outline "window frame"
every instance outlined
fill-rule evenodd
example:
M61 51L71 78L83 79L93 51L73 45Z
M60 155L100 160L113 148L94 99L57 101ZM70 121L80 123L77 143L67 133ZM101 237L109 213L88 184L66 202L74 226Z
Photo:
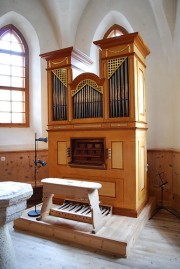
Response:
M9 24L1 28L0 29L0 38L5 32L10 31L14 31L21 40L24 46L24 51L25 49L24 55L23 55L25 59L25 66L24 64L25 70L25 83L24 88L20 87L2 86L0 84L0 89L6 89L11 91L16 90L23 90L23 91L25 94L25 122L23 123L0 123L0 127L12 127L17 128L15 127L22 128L28 127L30 126L29 117L29 49L26 41L24 37L20 31L13 25L11 24ZM7 54L7 50L0 49L0 52L6 52Z
M108 36L112 33L110 32L117 31L118 31L122 33L122 35L127 34L128 34L128 31L123 27L117 24L114 24L114 25L110 27L104 35L103 39L112 38Z

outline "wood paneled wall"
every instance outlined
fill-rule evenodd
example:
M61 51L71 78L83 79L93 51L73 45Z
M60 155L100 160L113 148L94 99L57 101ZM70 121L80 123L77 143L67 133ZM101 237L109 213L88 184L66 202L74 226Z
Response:
M35 157L34 152L33 150L23 150L19 151L17 150L15 151L0 151L0 181L15 181L34 184L34 161ZM41 184L41 179L44 178L48 177L48 150L38 150L37 153L37 159L40 159L46 162L47 162L47 165L44 167L38 164L37 167L37 175L36 177L37 181L37 185L40 186Z
M149 195L157 197L157 203L160 204L161 196L161 188L157 186L160 184L159 173L164 173L164 179L168 182L165 186L164 195L164 205L171 207L180 213L180 152L175 151L171 150L148 150L147 156L148 170L148 187ZM22 150L20 151L0 151L0 159L5 156L5 161L0 161L0 181L16 181L30 183L33 185L34 179L34 150ZM47 166L43 167L38 164L37 175L37 183L39 186L42 178L48 177L48 150L39 150L37 153L37 158L47 162Z
M161 184L160 176L163 180L168 182L165 186L163 198L164 206L168 206L180 213L180 152L178 152L171 150L148 150L147 159L148 157L148 171L149 195L151 196L155 196L157 199L157 203L160 204L161 200L161 187L158 186Z

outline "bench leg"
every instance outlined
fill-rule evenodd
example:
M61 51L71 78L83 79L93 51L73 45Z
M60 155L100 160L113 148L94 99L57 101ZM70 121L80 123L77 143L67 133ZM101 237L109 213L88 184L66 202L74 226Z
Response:
M49 212L52 207L52 204L53 194L49 193L43 193L43 202L41 210L41 214L39 220L43 220L45 217L49 215Z
M93 228L92 233L96 233L102 226L103 222L102 216L99 206L99 198L98 191L97 189L93 191L94 192L88 193L88 195L89 203L91 207L92 217L92 222Z

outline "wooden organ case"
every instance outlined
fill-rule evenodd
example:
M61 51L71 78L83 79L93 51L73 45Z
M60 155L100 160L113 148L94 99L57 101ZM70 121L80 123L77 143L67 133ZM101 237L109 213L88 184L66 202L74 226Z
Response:
M147 166L147 160L146 137L147 130L146 113L146 76L145 72L146 66L145 61L146 57L149 53L149 49L142 39L139 33L133 33L93 42L99 49L100 74L99 77L95 74L87 72L89 65L93 63L87 56L72 47L46 53L39 55L47 61L48 93L48 116L49 166L49 177L62 178L68 178L101 183L102 187L99 191L101 204L112 206L113 213L136 217L144 206L148 199L146 170ZM67 197L55 195L54 199L56 203Z

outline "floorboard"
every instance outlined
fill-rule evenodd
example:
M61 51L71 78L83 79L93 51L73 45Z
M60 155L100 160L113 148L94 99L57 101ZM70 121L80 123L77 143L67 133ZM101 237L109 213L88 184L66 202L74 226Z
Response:
M129 256L126 258L119 258L108 255L103 255L85 247L81 248L70 243L66 244L62 242L54 240L49 240L42 237L37 237L30 234L17 231L14 230L12 224L10 227L10 231L17 258L17 268L20 269L97 269L153 269L178 269L180 262L180 219L179 219L168 212L164 210L160 210L153 218L147 222L143 230L132 247Z
M95 234L91 232L93 229L92 224L85 223L78 221L71 220L49 215L42 220L38 221L34 218L28 216L29 209L24 212L21 218L17 219L14 224L15 230L21 230L30 232L34 234L41 235L48 237L52 239L58 239L81 245L83 247L90 247L94 250L104 252L118 256L128 256L131 248L140 233L143 229L145 224L148 220L152 213L155 207L155 200L150 198L148 202L138 217L138 218L129 217L117 215L111 215L107 217L103 217L103 223L99 230ZM37 209L41 210L41 205L38 205Z

